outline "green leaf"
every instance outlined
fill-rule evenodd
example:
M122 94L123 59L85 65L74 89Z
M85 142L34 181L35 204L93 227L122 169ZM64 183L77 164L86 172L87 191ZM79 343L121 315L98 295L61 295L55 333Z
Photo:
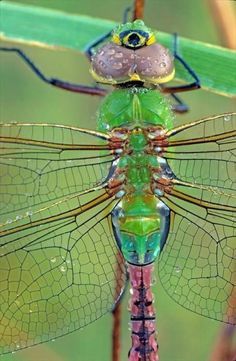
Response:
M0 39L35 46L40 46L50 48L53 50L59 49L72 49L83 52L97 39L102 35L114 28L117 24L111 21L78 15L73 15L53 10L30 6L19 5L15 3L1 2L0 5L1 14L0 33ZM179 38L179 52L185 60L194 70L200 78L202 88L223 95L231 97L236 96L236 52L228 49L184 38ZM173 36L170 34L159 32L158 41L172 50L173 45ZM190 82L189 76L180 64L177 64L176 79L183 82Z

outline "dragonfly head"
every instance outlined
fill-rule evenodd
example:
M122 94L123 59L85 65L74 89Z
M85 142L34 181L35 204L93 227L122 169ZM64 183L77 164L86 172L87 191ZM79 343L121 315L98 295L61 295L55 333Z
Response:
M122 24L115 28L110 41L100 47L91 59L91 74L97 82L113 85L131 83L138 84L149 83L155 85L165 83L173 79L175 72L173 61L173 57L167 49L157 42L156 32L145 26L143 20L136 20L131 23Z

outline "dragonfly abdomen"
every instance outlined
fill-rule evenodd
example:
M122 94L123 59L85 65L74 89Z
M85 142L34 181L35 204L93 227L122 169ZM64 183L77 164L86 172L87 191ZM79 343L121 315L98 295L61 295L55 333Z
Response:
M140 266L128 265L128 271L130 276L131 288L131 298L129 304L131 315L130 323L131 325L131 330L132 346L129 352L129 361L158 361L159 359L157 354L158 346L156 339L156 320L154 306L154 299L151 291L152 279L152 273L154 269L153 263L148 265Z

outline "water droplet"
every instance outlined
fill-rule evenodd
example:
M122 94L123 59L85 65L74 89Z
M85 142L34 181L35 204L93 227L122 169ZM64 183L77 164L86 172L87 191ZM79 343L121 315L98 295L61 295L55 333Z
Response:
M8 219L6 222L8 224L10 224L14 221L12 219Z
M56 257L53 257L49 260L53 263L57 262L56 261Z
M66 267L65 266L61 266L60 268L61 272L64 272L62 273L66 272Z
M15 219L17 221L22 219L22 216L21 215L17 215Z
M152 286L156 284L157 283L157 279L156 276L152 276L151 284Z
M33 211L27 211L26 214L26 216L32 216L33 215Z
M107 51L107 55L114 55L115 54L115 50L114 49L110 49Z
M158 65L162 68L164 68L168 65L164 62L162 62Z
M144 72L142 73L148 74L152 73L152 67L148 66L150 67L148 67L142 71Z
M103 61L101 60L100 61L99 59L98 64L102 67L105 65Z
M124 196L126 192L123 190L121 190L117 192L115 196L117 198L122 198Z
M178 273L182 272L181 271L181 268L178 266L175 267L175 272Z
M112 67L117 70L121 69L123 66L121 62L117 62L113 64Z
M231 115L225 115L224 117L224 121L230 121L231 119Z
M117 58L122 58L123 57L123 53L122 52L119 52L115 53L114 57Z
M153 179L156 180L160 180L161 175L158 173L153 173Z
M113 77L111 75L107 75L106 78L108 81L113 81Z
M158 196L163 196L164 194L164 192L163 191L159 189L155 189L154 191L154 195L155 194Z
M158 153L160 153L162 150L162 148L158 146L159 147L154 147L154 151Z

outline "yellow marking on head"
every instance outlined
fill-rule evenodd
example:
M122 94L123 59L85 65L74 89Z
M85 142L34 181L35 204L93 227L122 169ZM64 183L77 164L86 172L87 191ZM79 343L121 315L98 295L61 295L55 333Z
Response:
M157 83L155 84L160 84L165 83L170 81L174 78L175 74L175 69L173 69L172 73L167 75L167 76L155 79L153 82Z
M137 73L133 73L135 74L130 75L130 80L135 81L140 81L141 80L139 75Z
M151 45L156 42L156 38L154 34L154 32L149 38L146 43L147 47L149 45Z
M113 42L118 45L121 45L121 41L119 36L117 34L113 34L112 38L112 42Z
M96 82L101 83L114 85L118 83L117 82L116 80L111 78L107 79L106 77L101 76L95 72L93 68L89 68L91 69L89 70L92 76Z

